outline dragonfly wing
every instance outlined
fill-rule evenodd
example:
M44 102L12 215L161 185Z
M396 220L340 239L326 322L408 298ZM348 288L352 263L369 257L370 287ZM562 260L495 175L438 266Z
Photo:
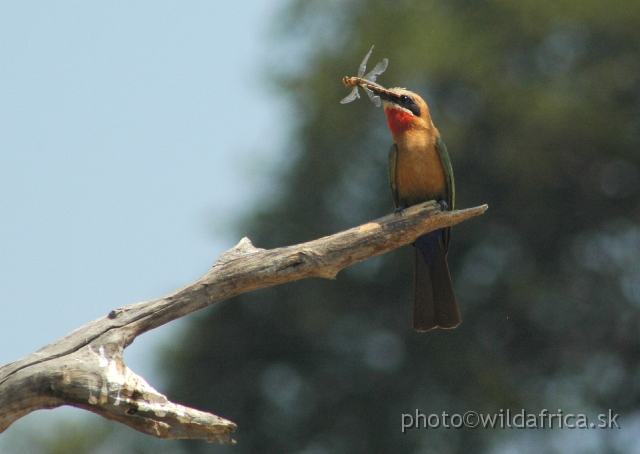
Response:
M349 103L360 97L358 91L357 87L354 87L351 93L340 101L341 104L344 104Z
M373 50L374 46L372 46L368 53L367 53L360 66L358 72L358 77L363 77L361 76L365 73L366 67L366 65L371 54Z
M386 59L381 60L364 78L370 81L375 81L377 77L385 71L388 65L388 59L384 58Z
M381 105L381 101L379 96L373 94L373 92L365 87L363 87L366 93L367 93L369 97L376 107L380 107Z

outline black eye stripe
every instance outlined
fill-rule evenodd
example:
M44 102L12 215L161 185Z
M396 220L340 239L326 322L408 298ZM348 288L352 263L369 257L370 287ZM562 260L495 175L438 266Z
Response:
M400 98L400 105L405 108L412 112L415 116L420 116L420 109L419 107L411 97L406 95L402 95Z

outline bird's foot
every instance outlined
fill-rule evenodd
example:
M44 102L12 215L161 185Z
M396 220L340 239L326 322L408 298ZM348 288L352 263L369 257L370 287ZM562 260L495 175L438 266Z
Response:
M437 202L441 207L441 211L449 211L449 208L447 202L443 200L441 200Z
M404 205L399 205L401 206L396 207L395 212L396 215L402 216L403 211L408 207Z

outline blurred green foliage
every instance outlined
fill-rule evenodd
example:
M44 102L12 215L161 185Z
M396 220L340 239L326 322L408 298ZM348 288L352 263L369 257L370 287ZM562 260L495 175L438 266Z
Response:
M385 86L404 86L424 96L452 157L459 208L489 203L486 215L454 227L449 260L464 322L456 330L416 333L411 330L412 256L408 247L343 270L336 281L308 280L246 294L221 304L193 321L179 348L169 354L166 363L172 398L238 422L238 445L230 449L188 442L191 452L336 454L386 452L434 452L453 453L498 452L505 443L519 443L520 434L489 430L400 430L402 413L493 412L507 408L537 412L544 408L583 413L611 408L629 418L638 416L640 394L640 1L577 0L543 1L491 0L467 1L353 0L336 2L298 1L289 4L280 25L284 69L275 78L294 103L296 128L280 198L265 206L237 236L248 235L257 247L277 247L317 238L391 212L393 205L386 178L386 156L391 140L382 111L365 99L345 106L337 102L349 92L341 83L342 76L353 75L371 43L376 45L371 63L388 56L390 69L377 80ZM598 452L626 452L616 433L585 437ZM563 446L551 430L534 435L543 446Z

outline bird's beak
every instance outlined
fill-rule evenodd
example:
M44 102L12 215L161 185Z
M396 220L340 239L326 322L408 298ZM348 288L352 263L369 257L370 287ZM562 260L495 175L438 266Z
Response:
M392 91L388 90L383 87L379 86L368 85L367 87L384 101L396 104L398 104L401 97L401 95L397 94Z

